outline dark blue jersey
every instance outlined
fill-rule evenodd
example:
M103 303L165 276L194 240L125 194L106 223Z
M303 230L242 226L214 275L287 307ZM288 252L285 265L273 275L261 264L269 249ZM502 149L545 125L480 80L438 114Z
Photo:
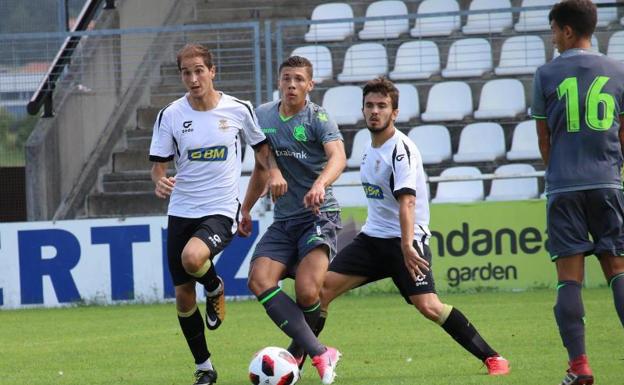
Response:
M550 158L546 173L546 192L551 193L602 188L622 188L620 174L623 158L619 139L620 115L624 110L624 64L598 54L578 49L569 50L538 69L535 74L533 95L532 114L535 119L545 119L550 130Z

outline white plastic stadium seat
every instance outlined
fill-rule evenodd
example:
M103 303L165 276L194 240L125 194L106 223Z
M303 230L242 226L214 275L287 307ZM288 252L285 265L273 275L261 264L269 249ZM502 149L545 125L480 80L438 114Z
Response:
M333 76L333 69L331 52L326 46L320 45L310 45L308 46L299 47L292 51L291 56L299 56L307 58L313 64L313 79L315 83L320 83L326 80L331 80Z
M361 40L379 39L389 39L398 38L400 34L408 32L409 28L409 21L407 17L402 19L366 20L362 29L358 35ZM371 3L367 8L365 17L377 17L403 15L408 15L406 4L399 0L382 0Z
M492 53L490 44L485 38L468 38L455 41L450 47L446 67L442 72L442 76L446 78L465 77L481 77L486 71L491 71L493 66L492 61Z
M410 41L400 45L397 51L394 70L388 76L393 80L418 79L427 79L432 75L440 72L440 60L438 46L432 41Z
M610 38L608 43L607 54L612 59L620 61L624 61L624 31L619 31L613 33Z
M496 79L487 81L481 90L479 107L474 113L475 119L485 119L512 118L526 111L525 93L523 84L518 79Z
M540 31L550 30L550 25L548 20L548 16L550 9L545 9L539 10L529 10L520 12L518 21L515 25L514 28L516 32ZM557 0L523 0L520 7L528 7L545 6L550 7L559 1Z
M243 156L241 168L242 172L250 172L253 170L255 162L254 151L251 146L247 145L246 144L245 149Z
M503 128L497 123L487 122L481 123L473 123L464 127L460 135L458 149L457 153L453 156L453 160L458 163L486 161L493 161L505 155L505 141Z
M462 120L473 112L473 103L471 90L467 83L459 81L449 81L434 84L430 90L428 96L426 110L421 116L421 119L426 122L437 121L457 121Z
M304 38L306 42L314 42L341 41L354 34L354 22L338 22L332 23L311 24L309 31L305 34ZM339 19L353 19L353 12L351 6L346 3L329 3L316 6L313 11L311 18L312 21L320 20Z
M347 168L359 168L360 166L365 149L370 145L371 141L369 130L365 128L358 130L353 139L352 148L350 156L347 160Z
M367 207L367 199L363 189L359 171L348 171L341 174L332 187L334 196L341 207ZM350 185L348 186L339 186L341 185Z
M327 112L329 116L333 118L338 125L352 125L363 119L361 108L362 95L362 91L361 87L348 85L349 86L340 86L329 88L323 96L322 105Z
M404 123L409 121L410 119L418 117L420 114L420 106L418 92L416 88L410 84L395 84L395 85L399 92L399 113L396 120L397 123Z
M414 26L410 31L411 37L449 36L452 33L460 28L460 15L451 15L449 16L417 17ZM454 0L424 0L419 5L417 12L418 15L422 15L434 13L455 12L459 12L460 9L458 3Z
M376 43L361 43L353 45L347 49L343 63L343 71L337 76L338 82L361 82L370 80L379 76L385 75L388 71L388 62L386 50L383 45Z
M513 36L504 41L501 51L499 66L495 68L494 72L497 76L528 74L534 74L537 68L545 63L546 59L544 42L539 36L529 35Z
M509 161L519 160L528 160L541 159L538 144L538 140L535 121L531 119L520 123L515 127L512 138L511 148L506 156Z
M512 14L510 10L509 12L499 12L487 13L469 14L467 18L467 22L462 29L462 33L467 34L498 33L512 26ZM477 11L499 9L507 9L511 8L510 0L474 0L470 3L469 10L472 11Z
M422 156L423 164L436 164L451 159L452 154L451 145L451 140L449 132L445 126L439 125L425 125L413 127L409 132L408 136L417 146Z
M436 197L432 199L432 203L470 202L483 200L484 196L484 188L482 180L470 180L466 181L459 181L439 182L437 188ZM459 166L446 169L439 175L442 177L461 177L480 176L481 174L478 168L470 166Z
M539 197L538 186L538 181L536 177L529 177L525 178L503 179L493 179L491 186L490 193L486 198L487 201L501 201L520 200L535 199ZM534 167L528 164L509 164L500 166L495 170L494 174L498 176L530 173L535 172Z
M617 13L617 7L602 7L597 9L597 27L605 27L611 23L618 20ZM593 0L593 3L615 3L618 1L612 0Z

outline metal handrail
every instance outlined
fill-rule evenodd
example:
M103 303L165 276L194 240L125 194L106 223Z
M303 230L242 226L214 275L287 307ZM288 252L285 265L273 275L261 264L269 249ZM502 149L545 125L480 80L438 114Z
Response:
M81 36L70 36L65 39L39 86L31 98L27 106L27 110L30 115L36 115L43 105L44 111L43 117L53 117L53 111L52 96L57 81L67 65L71 62L71 58L74 50L80 41ZM102 2L105 2L104 9L115 9L115 0L88 0L83 7L71 32L86 30L89 25L94 18L98 9Z

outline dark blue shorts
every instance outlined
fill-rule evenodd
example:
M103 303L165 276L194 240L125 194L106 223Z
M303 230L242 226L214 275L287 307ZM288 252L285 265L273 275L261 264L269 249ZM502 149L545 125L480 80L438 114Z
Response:
M547 221L548 237L547 248L553 261L557 258L580 254L588 255L595 254L600 257L601 255L608 254L617 256L624 255L624 194L621 189L600 189L586 190L549 194L547 202Z
M360 232L351 243L344 247L330 264L329 270L340 274L366 277L365 284L390 277L408 304L412 304L409 296L430 293L435 293L435 284L431 268L432 256L430 249L427 245L415 240L414 247L420 252L420 256L429 262L430 269L425 275L414 281L405 265L401 247L401 238L382 238L372 237Z
M192 237L196 237L202 240L210 248L211 260L226 247L231 241L234 235L232 231L233 225L233 219L222 215L213 215L200 218L185 218L173 216L168 217L167 243L168 265L174 286L178 286L196 279L187 273L182 265L181 256L183 249Z
M274 222L266 231L258 243L253 254L252 261L259 257L268 257L287 266L287 275L294 278L296 269L301 259L314 249L323 245L328 247L330 262L337 253L337 233L341 228L340 212L336 211L328 212L321 212L319 216L312 214L306 217L287 220L279 220Z

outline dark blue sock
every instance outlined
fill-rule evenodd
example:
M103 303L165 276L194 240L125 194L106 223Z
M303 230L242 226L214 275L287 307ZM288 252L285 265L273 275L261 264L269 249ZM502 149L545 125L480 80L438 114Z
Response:
M621 273L614 276L610 279L609 284L613 292L614 304L618 315L623 326L624 326L624 273Z
M306 322L316 336L319 334L316 332L317 324L319 320L321 314L320 307L320 301L317 301L316 303L308 307L297 304L302 311ZM293 340L292 340L290 345L287 349L293 356L297 357L301 357L304 353L303 348L299 345Z
M585 333L584 310L581 293L582 284L575 281L560 281L557 287L557 301L554 307L554 313L562 341L567 350L570 361L585 353Z
M326 349L318 340L310 328L307 324L302 311L289 296L284 293L279 287L274 287L257 296L259 301L264 307L267 313L276 325L286 334L294 340L297 344L303 348L306 353L312 357L324 353Z

